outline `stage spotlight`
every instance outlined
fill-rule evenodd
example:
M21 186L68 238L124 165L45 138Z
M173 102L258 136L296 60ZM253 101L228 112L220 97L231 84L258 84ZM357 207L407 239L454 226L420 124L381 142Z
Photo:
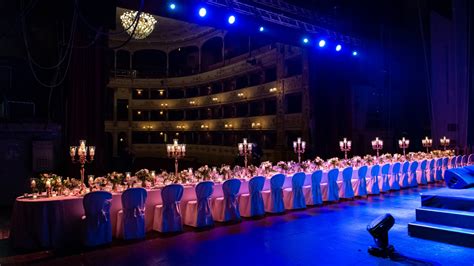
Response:
M207 12L206 8L200 8L199 11L199 16L201 17L205 17L207 13Z
M326 41L324 40L320 40L319 43L319 47L321 47L321 48L325 46L326 45Z
M303 38L303 43L307 44L308 42L309 44L309 39L307 38Z
M235 16L231 15L230 17L229 15L228 22L230 24L234 24L235 20L236 20Z
M383 257L389 257L393 255L395 251L393 246L389 245L388 232L394 224L395 220L392 215L387 213L376 218L371 223L367 225L367 231L371 234L374 239L376 246L369 246L368 253L374 256Z
M353 56L357 56L358 54L358 52L357 51L353 51L352 54Z
M336 51L338 52L341 51L342 47L339 43L336 47Z
M264 27L262 25L259 29L260 32L263 32L264 31Z
M176 4L172 3L169 5L169 7L171 10L175 10L176 6Z

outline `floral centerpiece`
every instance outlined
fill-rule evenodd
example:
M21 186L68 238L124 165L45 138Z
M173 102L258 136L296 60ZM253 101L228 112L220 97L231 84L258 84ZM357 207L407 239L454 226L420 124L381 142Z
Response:
M106 175L106 179L112 184L112 188L114 191L116 190L118 185L122 185L123 184L124 176L122 173L120 173L113 171L115 172L109 173Z
M322 168L324 164L324 160L319 157L316 157L313 161L314 166L315 164L316 169L318 169Z
M357 167L361 166L362 162L362 158L359 156L355 156L350 160L352 161L352 165L356 167Z
M312 165L310 160L306 160L300 163L300 167L303 172L309 172L313 169L311 169Z
M282 161L279 161L275 167L274 166L274 170L278 172L285 173L289 170L289 166L286 162Z
M257 172L258 168L257 167L253 165L249 165L247 168L248 172L248 175L251 177L255 176L256 174L257 176Z
M141 181L142 188L143 187L150 187L151 183L154 181L154 177L153 177L148 169L141 169L135 173L137 180ZM148 186L147 184L148 182Z
M366 164L369 165L373 165L375 162L375 160L373 156L371 155L365 155L367 156L363 156L365 157L363 158Z
M211 178L211 168L208 167L208 165L204 165L206 166L202 166L195 171L195 175L198 180L210 180Z
M335 157L331 158L327 161L328 165L332 168L336 168L339 167L340 163L339 159L340 158Z
M222 175L223 179L226 180L232 178L232 170L230 166L231 165L222 164L220 168L219 169L219 174Z
M271 173L273 169L272 167L273 167L271 162L269 161L265 161L261 163L260 168L265 175L269 175Z
M105 190L104 189L109 183L108 179L105 177L97 177L94 179L94 183L97 189L101 190Z

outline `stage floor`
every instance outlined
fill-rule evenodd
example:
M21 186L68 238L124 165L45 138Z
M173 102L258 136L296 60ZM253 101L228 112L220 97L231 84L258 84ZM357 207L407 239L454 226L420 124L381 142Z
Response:
M464 189L451 189L446 187L444 188L436 189L421 193L421 198L423 206L447 209L466 211L474 212L474 188Z
M407 224L415 220L415 209L420 206L420 192L424 193L443 187L439 184L405 190L372 197L311 208L301 211L289 212L285 215L271 216L258 220L246 220L240 224L220 226L208 231L196 232L190 230L180 235L163 237L158 234L148 235L147 240L133 243L115 242L111 247L88 251L76 251L68 255L53 255L40 261L40 264L55 265L72 265L83 264L106 265L276 265L427 265L414 263L396 262L370 256L367 252L368 245L372 245L373 241L366 229L367 224L379 215L390 213L395 217L396 223L389 233L391 243L395 246L396 250L409 258L432 262L436 265L474 265L474 249L421 239L408 236Z

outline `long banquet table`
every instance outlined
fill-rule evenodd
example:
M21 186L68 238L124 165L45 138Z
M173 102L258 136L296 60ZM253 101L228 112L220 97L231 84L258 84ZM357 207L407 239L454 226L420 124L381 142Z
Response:
M55 248L79 244L82 233L81 221L84 214L82 200L83 196L58 196L49 198L44 197L35 199L20 197L17 198L14 206L11 225L12 224L10 239L14 247L27 248ZM154 207L162 203L161 194L161 188L149 189L148 194L145 213L146 229L147 232L152 230L154 211ZM110 212L113 233L115 234L117 222L117 212L122 209L121 193L112 193L112 202ZM183 197L180 203L183 217L186 210L185 206L187 202L196 199L195 188L193 184L184 185L184 190ZM328 170L323 170L323 175L321 183L321 188L323 192L323 199L327 199L327 178ZM222 183L215 183L214 192L211 198L223 197L222 187ZM248 193L248 179L241 179L242 182L239 194ZM287 175L284 183L283 188L288 188L292 186L291 179L293 175ZM352 179L353 184L358 181L358 168L354 168ZM306 173L306 177L304 185L311 185L311 173ZM270 190L270 178L266 178L263 190ZM338 183L342 184L342 169L339 170ZM367 176L368 178L372 166L369 166Z

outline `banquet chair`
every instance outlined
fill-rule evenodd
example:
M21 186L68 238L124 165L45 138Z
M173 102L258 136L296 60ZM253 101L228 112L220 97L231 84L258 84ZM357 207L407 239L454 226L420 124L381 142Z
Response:
M161 190L162 204L154 206L154 210L153 229L159 232L165 233L174 232L180 232L183 228L180 207L179 203L183 195L184 189L183 185L177 184L171 184L166 186Z
M463 156L459 155L456 157L456 161L455 165L457 168L462 167L462 157Z
M374 165L371 170L371 174L369 178L367 178L367 188L368 194L372 195L381 193L380 192L380 189L378 183L378 178L380 170L380 166L378 165Z
M409 187L409 169L410 163L407 161L403 163L402 168L401 178L399 182L401 188L405 188Z
M271 191L262 191L262 195L264 202L264 207L266 212L273 213L280 213L284 212L283 192L282 187L284 183L285 179L285 175L281 174L277 174L271 177L270 181Z
M474 154L470 154L468 157L467 164L469 165L473 165L474 163Z
M292 187L283 189L283 195L284 205L285 209L302 209L306 208L306 204L304 196L302 187L303 187L306 176L304 172L298 172L293 175L292 180Z
M110 217L110 210L112 198L112 194L110 192L102 191L94 191L86 194L83 199L83 205L85 214L82 218L84 234L83 235L84 239L83 240L84 245L89 247L101 245L109 243L112 241L112 227Z
M463 155L462 158L462 162L461 166L467 166L468 165L467 162L467 155Z
M323 190L323 196L324 194L328 197L326 197L326 201L338 201L339 199L339 188L337 184L338 174L339 176L339 171L338 167L333 169L329 170L327 177L328 178L327 185L325 188L326 192L325 194Z
M454 158L453 156L449 162L449 167L445 168L447 169L450 168L454 168L458 167L456 165L457 161L457 157L455 155Z
M342 171L343 182L342 182L340 187L339 188L339 197L342 198L349 199L353 199L354 197L354 192L352 186L352 180L353 168L351 167L347 167Z
M391 164L389 163L385 163L381 168L381 178L379 178L379 188L381 193L386 192L390 190L389 175L391 174L389 173Z
M434 158L430 160L429 166L429 174L427 178L428 179L427 182L430 183L434 183L436 179L436 169L435 169L437 161Z
M240 212L241 216L246 217L263 216L265 213L262 192L264 186L265 180L265 176L256 176L251 178L248 184L249 188L249 193L241 194L239 198L239 204Z
M147 198L147 191L143 188L129 188L123 192L121 197L122 205L122 210L118 211L117 216L116 236L121 237L126 240L133 239L139 239L145 237L145 205Z
M448 169L449 159L450 158L446 157L444 159L443 157L442 173L442 178L444 181L444 172Z
M438 158L436 162L436 177L435 181L442 181L443 179L443 166L444 158Z
M418 183L424 185L428 184L426 175L427 169L427 160L425 159L426 160L422 160L420 164L420 168L421 172L420 179Z
M366 177L368 169L368 166L364 165L358 169L358 179L353 183L353 187L354 195L357 196L367 196L367 190Z
M219 197L212 200L211 209L214 220L220 222L237 222L241 221L240 211L239 213L238 195L241 185L241 179L227 179L222 185L223 197Z
M391 176L389 185L391 190L400 190L400 186L399 182L400 178L400 173L401 163L399 162L397 162L393 165L392 170L392 174Z
M321 187L320 185L323 173L322 170L317 170L311 174L311 183L312 183L308 190L308 188L307 187L303 187L303 192L305 196L305 200L307 205L318 205L323 203L322 196Z
M409 180L409 186L412 187L416 187L418 186L417 175L417 171L419 163L416 161L412 161L410 165Z
M184 224L190 226L198 228L207 227L213 226L214 224L209 202L214 190L214 183L211 181L204 181L198 183L195 188L196 200L192 200L187 202L185 206L185 210Z

